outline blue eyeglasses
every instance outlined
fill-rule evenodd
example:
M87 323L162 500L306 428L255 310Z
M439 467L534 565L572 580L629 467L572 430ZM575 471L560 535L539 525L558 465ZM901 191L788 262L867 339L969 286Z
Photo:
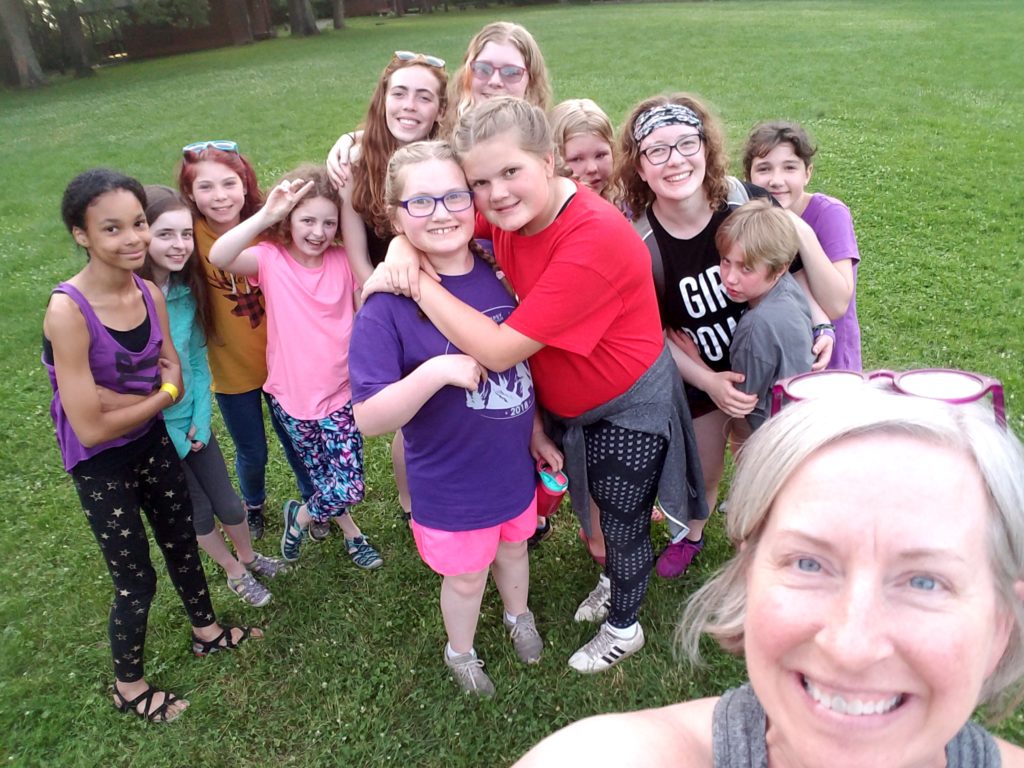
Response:
M438 203L442 204L447 211L452 213L464 211L471 207L473 203L473 192L469 190L454 190L440 196L419 195L408 199L399 201L399 205L407 211L410 216L420 218L431 216L434 212Z
M188 144L182 148L182 153L200 153L206 149L211 148L227 152L238 153L238 143L228 140L208 140L206 141L199 141Z

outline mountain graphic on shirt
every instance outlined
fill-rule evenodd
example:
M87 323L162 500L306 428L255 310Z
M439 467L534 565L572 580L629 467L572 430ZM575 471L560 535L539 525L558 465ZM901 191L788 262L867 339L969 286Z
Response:
M526 362L520 362L516 366L501 373L488 372L487 382L474 391L466 393L466 406L472 410L483 411L482 415L489 418L511 418L525 413L533 404L533 389L532 376Z

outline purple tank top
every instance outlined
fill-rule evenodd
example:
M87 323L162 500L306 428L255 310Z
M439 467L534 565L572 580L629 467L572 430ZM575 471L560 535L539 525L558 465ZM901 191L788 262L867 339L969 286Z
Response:
M78 306L85 319L90 338L89 353L89 365L96 384L121 393L148 395L162 383L158 363L163 337L151 294L139 277L133 275L134 282L144 298L150 326L149 340L140 352L129 351L114 339L98 318L90 304L81 292L70 283L61 283L54 289L54 293L62 293L70 297ZM138 426L120 437L89 447L84 446L76 436L62 406L53 364L43 357L43 364L47 369L53 393L50 411L55 427L57 441L62 455L65 470L70 472L78 463L110 448L127 444L145 434L160 415Z

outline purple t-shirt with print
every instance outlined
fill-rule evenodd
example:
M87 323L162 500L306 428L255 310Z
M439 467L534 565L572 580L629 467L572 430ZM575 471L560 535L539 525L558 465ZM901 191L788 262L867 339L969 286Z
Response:
M800 216L814 230L819 242L830 261L835 262L850 258L852 266L854 290L846 313L834 321L836 337L835 349L827 369L862 371L860 330L856 309L856 290L857 274L860 255L849 209L841 200L816 192Z
M487 383L473 392L453 386L442 387L402 429L413 516L420 525L447 531L473 530L498 525L525 511L535 492L535 473L529 450L535 400L530 369L525 361L501 373L489 372ZM371 296L356 317L348 356L354 403L361 403L407 375L432 356L462 353L421 314L416 304L408 298L379 293ZM516 304L486 263L478 258L469 274L442 277L442 285L453 295L501 324L511 313Z

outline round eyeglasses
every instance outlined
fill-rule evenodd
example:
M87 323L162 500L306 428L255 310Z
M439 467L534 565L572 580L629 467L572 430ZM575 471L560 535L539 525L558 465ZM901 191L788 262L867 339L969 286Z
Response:
M863 373L854 371L828 370L801 374L775 382L772 391L771 415L776 414L786 401L795 402L828 394L847 392L854 388L870 385L886 387L900 394L933 399L957 405L976 402L990 393L996 421L1002 428L1006 426L1004 390L999 380L976 373L950 369L919 369L900 373L884 370Z
M651 165L662 165L669 161L672 151L675 150L682 157L693 156L699 152L703 141L703 133L681 136L674 144L654 144L640 151Z
M497 71L503 83L508 84L514 84L520 82L526 73L526 69L515 65L508 65L497 67L488 62L480 61L473 61L470 66L472 72L475 79L482 81L489 80L493 75Z
M469 190L455 190L440 196L419 195L408 199L399 201L399 205L407 211L410 216L420 218L431 216L435 211L437 204L441 203L448 212L453 213L464 211L470 208L473 203L473 193Z

